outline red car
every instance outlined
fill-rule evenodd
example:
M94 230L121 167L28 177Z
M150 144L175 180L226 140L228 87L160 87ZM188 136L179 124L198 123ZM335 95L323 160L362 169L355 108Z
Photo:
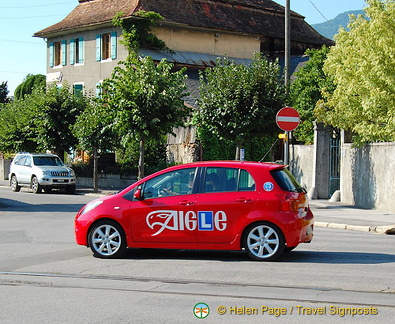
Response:
M128 248L198 249L213 250L245 250L250 257L257 260L275 260L286 250L291 250L303 242L311 242L313 235L313 216L309 208L305 191L296 181L284 165L254 162L224 161L200 162L171 167L148 176L116 194L95 200L89 203L78 212L75 219L75 227L76 243L91 247L95 256L102 258L117 258Z

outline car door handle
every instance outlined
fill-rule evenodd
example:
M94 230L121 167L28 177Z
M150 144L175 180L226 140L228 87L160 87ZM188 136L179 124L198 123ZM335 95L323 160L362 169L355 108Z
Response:
M184 206L190 206L194 204L194 202L192 201L185 200L181 201L177 204Z
M245 203L251 203L252 201L252 199L251 198L241 197L239 198L238 199L237 197L236 202Z

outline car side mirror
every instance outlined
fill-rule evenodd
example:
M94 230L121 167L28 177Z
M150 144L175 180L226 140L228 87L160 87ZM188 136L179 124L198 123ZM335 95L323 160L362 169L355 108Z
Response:
M138 200L143 200L141 189L137 189L134 194L134 198Z

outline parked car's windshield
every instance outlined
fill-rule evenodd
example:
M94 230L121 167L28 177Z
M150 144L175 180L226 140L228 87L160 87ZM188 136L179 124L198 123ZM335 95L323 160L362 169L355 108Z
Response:
M51 157L43 156L35 156L37 157L33 157L34 163L34 165L39 166L62 166L64 165L62 161L57 157L55 156Z

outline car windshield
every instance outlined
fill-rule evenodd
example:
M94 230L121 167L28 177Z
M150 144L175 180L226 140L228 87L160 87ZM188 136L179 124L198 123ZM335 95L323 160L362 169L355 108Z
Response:
M48 156L50 157L44 156L35 156L37 157L33 157L34 163L34 165L39 166L62 166L64 165L62 161L56 156Z

